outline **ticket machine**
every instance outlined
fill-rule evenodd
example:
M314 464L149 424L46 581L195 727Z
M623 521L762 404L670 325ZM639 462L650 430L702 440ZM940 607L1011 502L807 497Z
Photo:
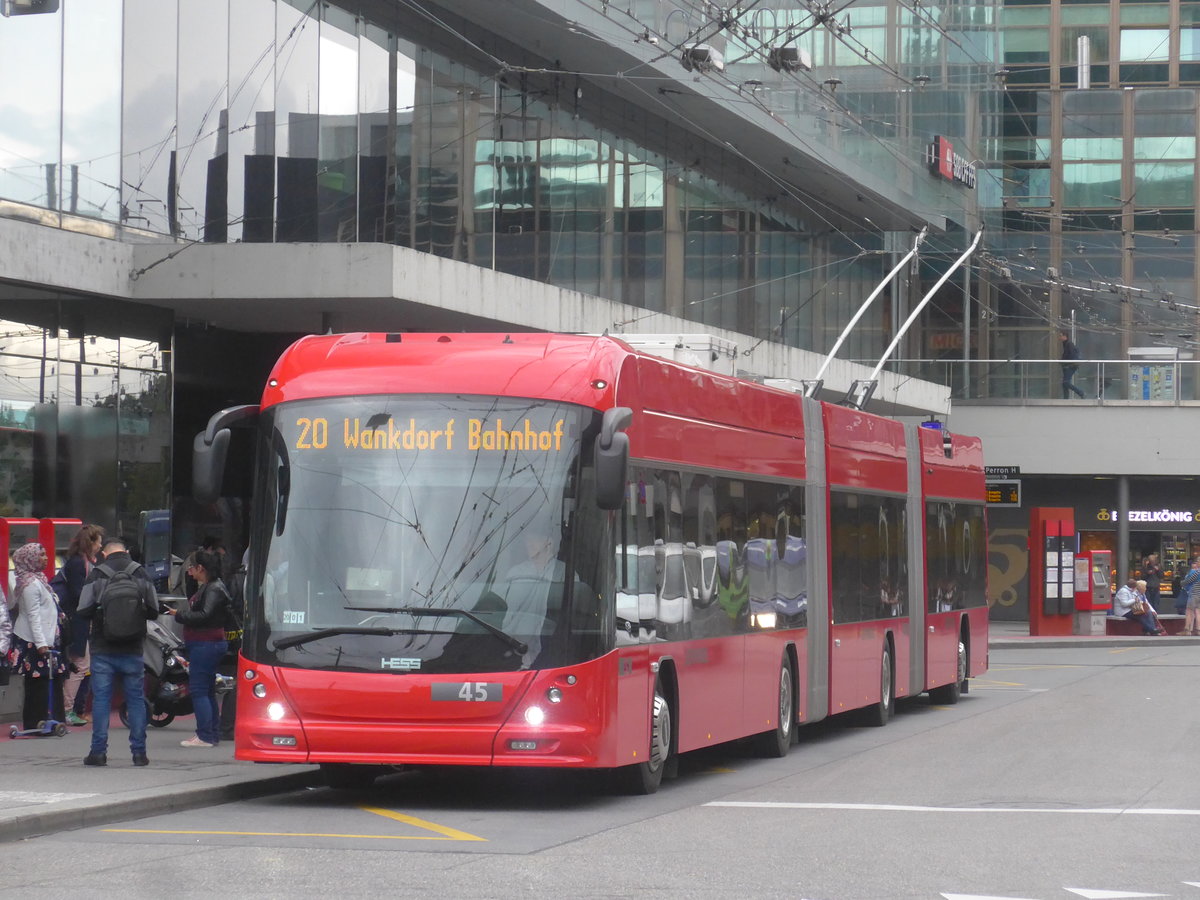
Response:
M1081 551L1075 558L1075 578L1074 595L1076 612L1074 634L1096 635L1105 633L1105 618L1112 606L1112 551L1108 550Z

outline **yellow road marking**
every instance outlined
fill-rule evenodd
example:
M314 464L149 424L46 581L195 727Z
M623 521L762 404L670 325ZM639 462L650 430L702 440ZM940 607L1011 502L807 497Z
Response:
M1110 651L1110 653L1122 653L1127 652L1136 648L1130 647L1125 647L1121 648L1115 648Z
M1087 667L1076 665L1026 665L1024 666L990 666L988 671L991 673L1013 671L1031 671L1050 670L1080 668L1085 668Z
M386 840L468 841L487 842L485 838L415 817L384 809L362 806L361 810L395 820L434 833L438 836L426 835L400 835L321 833L210 830L185 830L114 828L102 829L107 833L151 834L272 837L306 837Z
M487 839L421 819L393 811L374 807L362 806L362 810L443 835L443 839L467 841L486 841Z
M107 833L154 834L232 836L306 837L393 840L455 840L459 838L416 835L343 834L337 833L311 833L199 830L124 829L112 828L102 830ZM486 840L486 839L468 835L465 840Z

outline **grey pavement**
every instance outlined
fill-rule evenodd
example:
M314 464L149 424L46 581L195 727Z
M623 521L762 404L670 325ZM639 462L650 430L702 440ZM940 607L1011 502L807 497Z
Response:
M232 741L211 749L181 748L180 741L193 735L194 717L182 717L163 729L150 727L148 737L149 767L132 767L127 731L114 716L110 727L108 765L102 768L85 767L82 762L90 746L90 726L71 728L65 737L9 738L11 722L0 724L0 842L127 820L293 790L320 782L317 766L256 764L234 760ZM991 622L989 649L1038 649L1139 646L1149 641L1200 645L1200 637L1122 637L1090 636L1030 637L1028 622Z
M133 768L127 732L114 714L109 732L108 763L107 767L85 767L82 762L90 747L91 727L72 727L64 737L9 738L12 723L0 724L0 842L131 819L297 789L317 782L317 767L305 765L258 765L234 760L232 741L210 749L183 748L179 742L194 735L194 717L183 717L164 728L149 727L147 741L148 767Z

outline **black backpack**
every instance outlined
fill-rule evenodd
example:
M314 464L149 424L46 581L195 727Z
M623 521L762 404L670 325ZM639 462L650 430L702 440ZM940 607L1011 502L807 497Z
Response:
M105 640L118 643L142 639L147 630L142 583L133 575L142 567L132 560L124 570L115 571L106 564L102 564L96 568L106 578L96 602L100 618L101 633Z

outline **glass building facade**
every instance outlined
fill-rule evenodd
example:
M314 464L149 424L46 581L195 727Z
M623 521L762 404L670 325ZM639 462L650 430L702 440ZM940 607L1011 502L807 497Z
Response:
M935 134L977 147L997 44L995 4L853 3L836 23L820 22L799 2L769 0L712 39L727 62L721 73L647 80L645 104L629 105L606 90L605 73L572 72L569 60L548 61L527 48L488 40L486 30L449 14L436 23L402 3L328 3L305 0L57 0L38 14L0 17L0 168L0 216L126 241L387 243L660 312L767 341L824 352L913 237L872 226L869 206L857 231L820 205L821 178L806 174L805 159L818 158L871 173L950 221L948 233L929 238L922 271L887 291L840 351L844 358L876 361L913 300L965 246L976 195L930 176L924 150ZM129 527L139 510L168 505L187 485L171 487L171 397L211 361L175 353L181 324L156 311L133 307L93 323L94 302L9 287L0 294L0 313L20 342L0 338L0 410L29 438L13 459L47 448L28 489L14 494L10 507L37 515L70 514ZM764 112L796 138L791 186L735 147L736 135L707 133L703 122L677 126L676 80ZM634 0L621 28L655 35L663 48L683 43L700 23L698 5ZM117 476L103 489L49 452L51 446L73 448L69 459L105 459ZM940 334L961 331L962 284L952 283L928 327ZM778 44L802 49L810 64L804 72L779 71L766 63L765 50ZM604 13L610 4L580 0L579 13ZM144 478L156 495L130 494Z
M1007 0L1001 12L1001 59L1006 72L1006 91L989 96L985 119L985 156L992 161L981 179L981 207L992 232L988 242L996 261L981 301L993 319L981 336L990 359L1057 358L1057 328L1072 329L1085 359L1124 359L1135 348L1158 348L1190 360L1194 349L1198 303L1195 232L1198 95L1200 60L1194 47L1200 4L1181 1L1139 3ZM996 379L988 386L995 396L1057 397L1058 375L1050 368L1037 386ZM1131 397L1123 380L1097 376L1091 388L1106 397ZM1197 396L1191 366L1180 366L1178 387L1185 398Z

